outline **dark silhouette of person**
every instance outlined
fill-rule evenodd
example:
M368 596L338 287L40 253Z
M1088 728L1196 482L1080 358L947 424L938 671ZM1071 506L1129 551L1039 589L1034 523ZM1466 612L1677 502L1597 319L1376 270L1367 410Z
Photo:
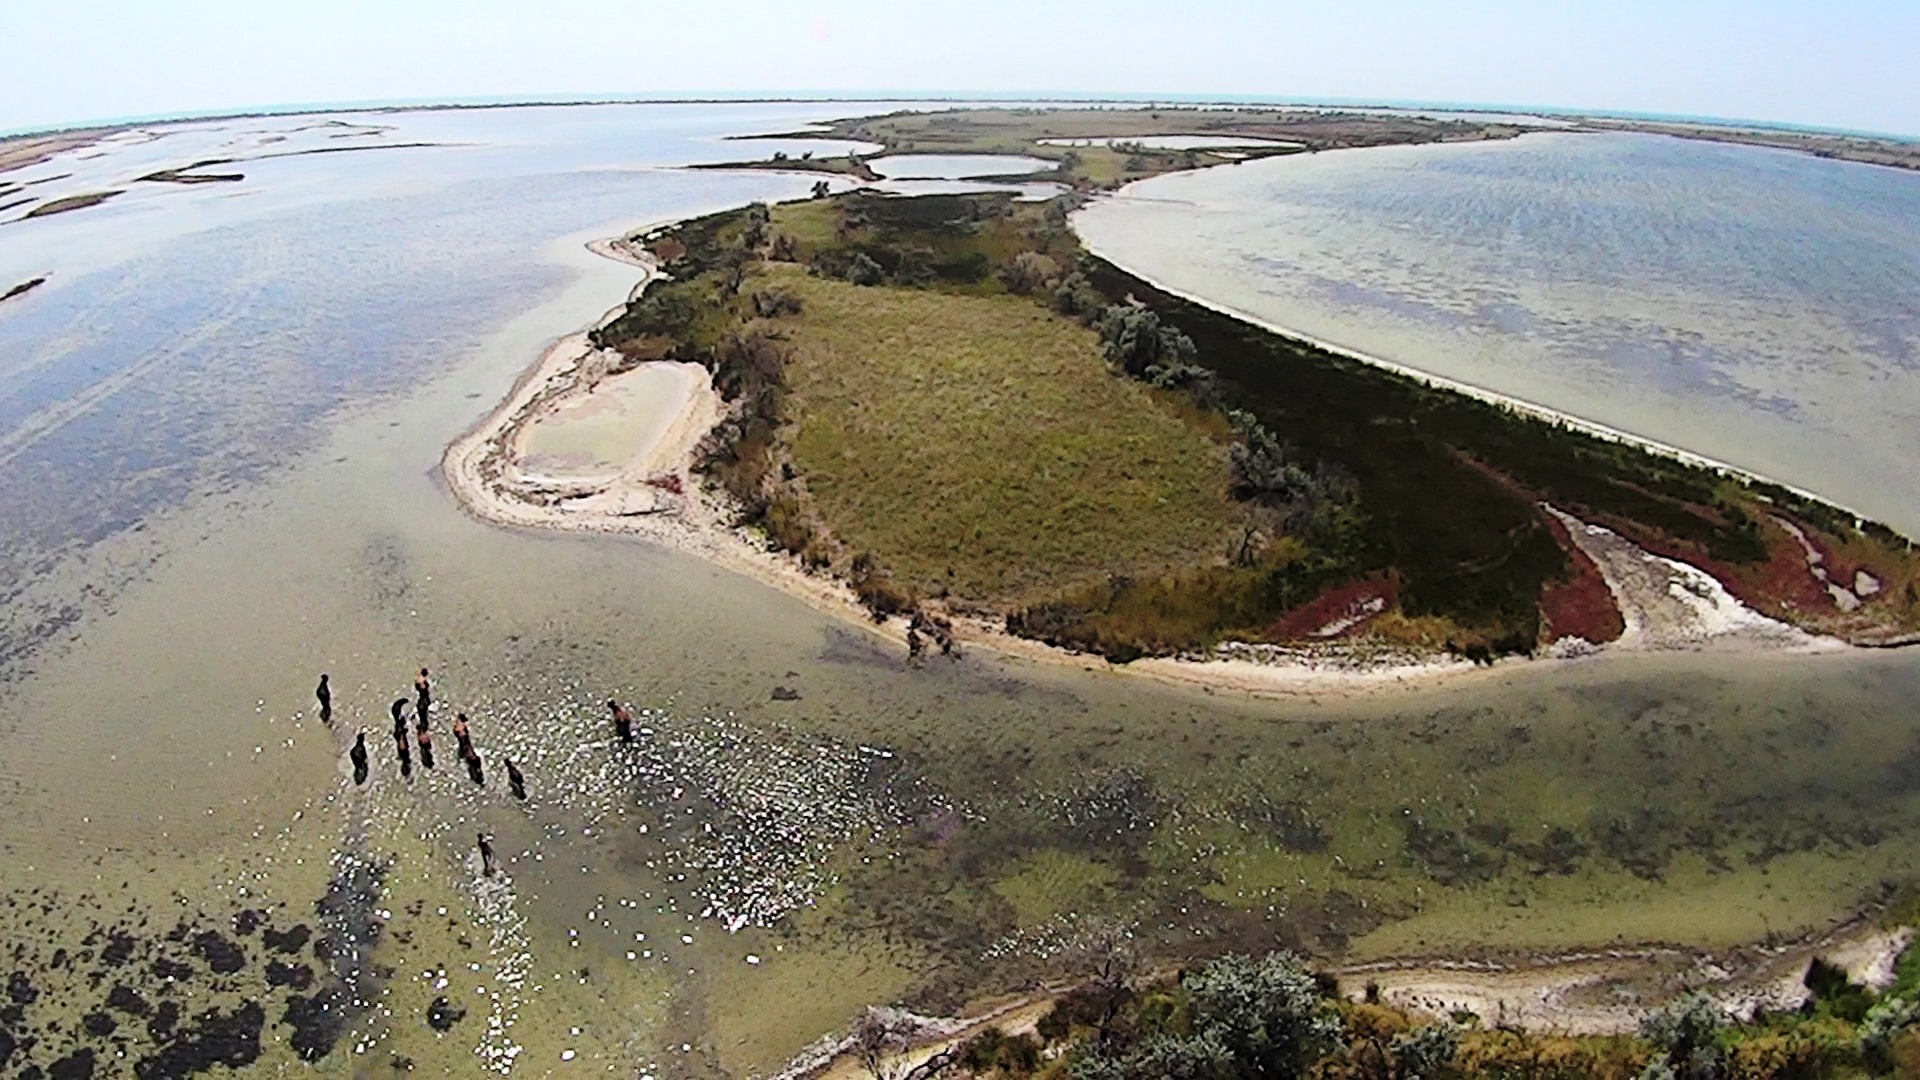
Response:
M431 732L423 726L417 730L417 742L423 767L430 770L434 768L434 761L432 749Z
M349 755L353 765L356 786L363 785L368 777L368 755L364 740L364 731L357 733L355 743L351 750Z
M396 730L404 730L405 719L404 714L409 702L405 697L395 698L390 707L390 713L394 721Z
M431 700L431 685L428 669L423 666L414 682L417 705L416 710L418 722L423 729L427 725Z
M473 744L468 729L468 721L465 713L457 713L452 727L459 744L459 755L466 766L470 777L477 786L484 786L484 777L481 758Z
M482 860L483 875L490 877L494 875L496 871L494 852L485 834L481 833L476 833L477 846Z
M631 713L625 707L615 700L609 699L607 705L612 714L616 730L617 737L623 742L632 742L634 738Z
M524 784L524 778L520 771L510 759L504 759L505 767L511 792L516 799L525 800L527 796Z
M395 734L401 774L404 778L411 779L412 773L412 760L409 743L410 739L403 725Z
M319 715L323 723L331 723L332 715L332 699L328 674L323 673L320 677L315 692L319 705Z

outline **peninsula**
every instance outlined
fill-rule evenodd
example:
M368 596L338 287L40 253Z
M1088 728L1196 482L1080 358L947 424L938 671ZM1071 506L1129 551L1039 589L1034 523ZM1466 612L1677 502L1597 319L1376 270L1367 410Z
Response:
M608 321L557 348L490 419L448 453L454 488L482 516L518 524L645 531L695 548L850 617L870 619L919 652L971 639L1031 655L1098 658L1171 677L1265 688L1314 675L1397 678L1516 656L1573 657L1599 649L1818 648L1906 643L1920 628L1920 563L1905 537L1802 493L1518 403L1471 393L1275 332L1163 290L1083 250L1068 223L1079 194L1028 202L1003 192L905 197L860 190L772 207L753 205L627 238L606 252L645 263L654 279ZM637 379L653 379L677 413L640 423L637 449L586 453L572 473L537 458L531 439L603 409ZM994 141L995 115L956 139L970 150L1048 154L1033 131L1068 128L1097 155L1065 163L1077 188L1140 166L1054 115L1010 110L1025 142ZM844 124L869 136L898 117ZM919 115L923 130L951 130L946 120Z

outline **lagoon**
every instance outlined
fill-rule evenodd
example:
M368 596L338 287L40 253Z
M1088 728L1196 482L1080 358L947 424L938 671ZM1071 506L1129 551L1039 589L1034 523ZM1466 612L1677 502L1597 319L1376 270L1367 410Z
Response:
M263 1002L261 1066L346 1075L401 1055L427 1071L629 1069L660 1076L763 1075L869 1002L905 999L930 1010L1074 966L1077 947L1118 921L1165 955L1290 942L1322 956L1463 955L1652 939L1718 945L1822 926L1920 865L1919 661L1901 652L1787 658L1627 657L1487 673L1448 687L1262 702L1170 689L1111 672L1046 667L980 654L923 668L776 591L638 540L497 530L464 516L438 480L439 453L497 402L545 345L619 303L638 273L584 251L585 241L745 200L804 196L807 177L677 172L670 165L728 157L719 136L879 108L860 106L641 106L381 114L414 147L243 164L244 183L161 189L0 231L0 271L53 270L48 286L0 307L0 582L8 595L0 721L0 943L40 993L22 1024L70 1032L116 983L235 1014ZM421 664L433 668L442 707L468 712L490 772L484 789L453 768L397 774L385 713ZM97 925L124 932L133 961L91 986L98 958L57 966ZM343 1027L327 1042L286 1008L332 987ZM282 935L304 924L337 948L281 953L242 912ZM341 769L344 746L365 726L375 778L358 789ZM603 701L632 702L645 742L616 748ZM215 980L209 932L239 947L241 967ZM507 874L483 879L471 843L487 831ZM313 678L333 675L334 725L313 715ZM497 775L508 757L527 773L530 798L512 800ZM272 984L269 962L307 965L311 988ZM439 998L465 1014L441 1037L424 1022ZM277 117L204 134L213 142L297 122ZM191 970L171 989L144 975L160 958ZM84 181L122 176L109 154ZM128 1024L135 1059L154 1048Z
M1076 224L1094 249L1158 281L1328 342L1650 438L1808 489L1911 534L1920 532L1920 480L1909 466L1920 447L1920 175L1778 151L1646 135L1553 133L1497 143L1326 152L1211 169L1143 182L1080 213Z

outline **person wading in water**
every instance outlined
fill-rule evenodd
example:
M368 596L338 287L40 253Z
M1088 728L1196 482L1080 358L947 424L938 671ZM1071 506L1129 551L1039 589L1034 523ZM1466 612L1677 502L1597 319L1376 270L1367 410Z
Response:
M431 698L431 684L427 667L423 667L414 681L416 700L417 723L424 729L428 721Z
M417 742L423 767L430 770L434 768L434 762L430 730L423 725L418 728L417 735Z
M329 675L324 673L320 677L315 692L319 705L319 715L323 723L331 723L332 715L332 699L329 682Z
M476 833L477 844L482 863L483 874L488 877L494 876L496 870L493 849L484 833Z
M356 742L349 752L353 767L356 786L365 784L368 777L368 754L364 740L364 731L360 731L356 736Z
M623 742L630 742L634 741L632 718L630 712L622 705L615 700L610 700L606 703L612 714L616 730L617 737Z
M524 778L520 771L510 759L504 759L505 766L511 792L516 799L525 800L527 796L524 784Z
M452 728L459 745L459 754L466 766L470 777L477 786L484 786L484 777L481 759L471 740L468 729L468 720L464 713L457 713Z

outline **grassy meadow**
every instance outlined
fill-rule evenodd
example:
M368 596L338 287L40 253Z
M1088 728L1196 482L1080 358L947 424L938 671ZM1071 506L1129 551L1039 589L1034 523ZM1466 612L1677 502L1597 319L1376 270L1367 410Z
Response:
M916 594L1020 604L1108 574L1152 573L1218 557L1243 514L1226 492L1225 449L1137 383L1110 376L1093 332L1015 296L948 296L929 291L867 288L808 276L797 267L780 267L760 279L794 291L805 307L787 337L795 355L786 369L794 418L789 454L821 517L849 550L870 553Z

